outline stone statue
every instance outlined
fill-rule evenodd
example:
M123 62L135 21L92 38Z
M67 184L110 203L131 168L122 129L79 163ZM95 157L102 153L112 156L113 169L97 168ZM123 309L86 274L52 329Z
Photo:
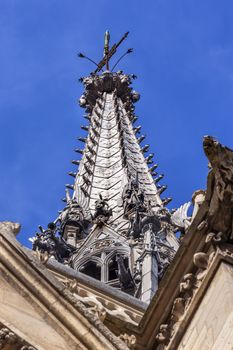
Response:
M211 136L204 137L203 145L205 153L209 160L211 169L208 176L207 183L207 191L205 199L209 206L209 208L206 219L209 231L216 233L221 232L227 235L229 240L233 240L233 168L233 151L230 149L222 145Z
M134 292L135 287L135 283L134 282L129 268L126 268L124 261L124 259L122 255L117 255L116 258L117 263L118 267L117 273L120 283L121 289L124 291L130 292L130 291Z
M77 239L82 239L86 237L86 233L85 231L89 225L89 221L85 214L83 209L78 203L75 199L71 199L68 203L59 217L61 231L63 234L66 225L76 227L77 237Z
M46 252L49 254L49 257L53 257L60 262L64 262L68 260L70 256L75 249L64 241L62 237L58 237L56 234L57 232L57 228L56 224L52 222L48 224L47 230L43 230L41 226L39 227L41 232L40 233L36 233L36 236L33 242L33 250L37 251L37 250L43 253Z
M137 174L136 179L130 179L128 184L125 187L123 191L123 204L125 216L128 217L130 213L131 212L137 209L137 211L145 211L144 198L144 194L142 190L140 190L138 182L138 176Z
M100 194L99 193L99 198L95 203L95 212L93 218L93 222L99 225L101 225L106 222L107 222L110 217L112 214L112 210L110 209L106 199L103 199L102 195Z

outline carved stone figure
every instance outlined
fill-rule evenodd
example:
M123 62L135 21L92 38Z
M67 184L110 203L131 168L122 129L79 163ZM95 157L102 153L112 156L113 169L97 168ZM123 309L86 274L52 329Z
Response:
M206 253L202 252L198 252L194 254L193 259L194 265L199 269L196 277L198 282L202 281L202 280L205 276L207 272L208 265L209 265L213 257L212 253L210 256Z
M122 334L118 337L122 340L123 340L129 349L133 349L135 347L136 343L136 339L135 335L131 334L133 335L129 335L125 333L123 334Z
M130 179L129 183L125 186L123 193L123 200L124 212L126 217L130 215L130 213L134 210L141 211L145 211L144 199L144 195L143 191L139 188L138 178L138 174L135 179Z
M99 198L95 203L95 212L93 218L93 222L99 225L102 225L105 221L106 223L112 214L112 210L110 209L106 199L103 199L102 195L100 194L99 193Z
M130 215L129 219L130 221L129 236L134 238L135 239L139 237L141 230L141 221L140 210L138 206L136 204L134 212Z
M60 226L62 233L64 230L66 225L68 225L76 227L76 238L78 239L82 239L86 237L86 233L85 230L87 229L89 222L85 216L84 217L84 212L81 206L77 203L76 199L73 199L68 202L68 204L64 209L59 218L59 220L61 223L61 228Z
M188 306L193 296L194 292L196 288L196 278L194 274L192 273L188 273L183 277L183 281L180 284L180 291L181 295L185 300L185 309Z
M133 292L135 288L135 284L134 282L129 268L126 268L124 261L124 259L122 255L117 255L116 258L117 263L118 267L118 271L117 272L120 283L121 288L123 291L132 292Z
M124 215L126 218L130 220L129 236L131 236L135 238L138 238L140 233L142 229L142 220L143 216L142 214L146 212L146 204L144 201L144 192L139 188L138 175L139 174L137 174L135 179L129 179L129 183L124 188L122 197L123 201Z
M228 238L227 234L221 232L215 233L212 232L208 234L206 238L206 243L207 243L211 242L215 248L223 243L227 242Z
M153 229L153 232L156 233L160 231L161 230L161 226L160 215L158 215L158 207L160 206L155 206L155 208L152 208L151 200L146 203L146 207L145 211L142 216L141 223L141 228L142 232L145 232L148 228L150 225Z
M44 231L40 226L41 232L42 233L37 233L35 238L33 242L33 250L37 251L37 250L43 253L46 252L48 253L50 257L53 257L60 262L63 262L68 260L71 254L75 249L75 248L69 245L64 241L62 237L58 237L56 234L57 232L57 228L56 224L52 223L48 223L48 228Z
M185 299L181 297L177 297L179 298L176 298L173 304L173 307L171 313L171 321L175 323L180 321L184 313L185 307Z
M101 322L105 322L104 321L106 317L106 313L107 314L105 309L102 307L98 307L100 306L96 304L88 308L88 309L91 313L99 318Z
M169 338L170 332L170 330L168 324L161 324L159 328L159 332L156 337L157 342L160 344L166 344Z
M229 240L233 240L233 193L233 151L227 147L223 146L216 140L212 137L206 135L203 142L204 151L210 162L211 169L208 176L207 185L207 191L205 199L209 205L208 213L206 219L209 231L216 233L221 232L227 235Z

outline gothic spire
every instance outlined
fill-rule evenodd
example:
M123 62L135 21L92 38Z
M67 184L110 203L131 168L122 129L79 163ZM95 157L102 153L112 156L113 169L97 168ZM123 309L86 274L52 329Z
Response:
M66 185L66 206L56 221L61 237L62 243L77 249L70 249L70 254L68 262L72 267L104 282L121 289L140 298L145 301L149 301L157 289L159 280L178 247L178 243L175 236L176 228L172 222L170 213L164 206L170 199L161 199L161 195L166 187L159 184L163 177L155 172L157 164L152 165L153 153L149 153L149 145L141 145L145 138L141 133L141 126L133 125L137 119L134 113L135 108L134 104L139 100L140 96L131 86L135 75L125 74L121 71L113 72L109 70L109 61L128 34L124 35L119 42L110 48L110 35L108 30L105 35L104 56L97 66L96 71L87 77L81 79L84 86L84 92L79 101L79 106L85 109L85 118L89 123L81 128L86 132L86 136L78 137L84 148L75 148L81 159L71 161L78 168L68 173L75 182ZM106 71L100 72L106 64ZM52 238L56 239L55 230ZM87 56L79 54L82 58ZM72 197L69 190L73 191Z

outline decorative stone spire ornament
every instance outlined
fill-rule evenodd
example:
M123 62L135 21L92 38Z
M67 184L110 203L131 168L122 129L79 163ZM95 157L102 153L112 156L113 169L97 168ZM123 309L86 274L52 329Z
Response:
M120 44L124 41L128 34L127 32L119 42L110 48L110 34L106 31L104 47L104 58L97 65L95 72L84 78L80 79L84 86L84 92L79 101L80 106L85 109L85 119L89 120L89 125L81 128L88 133L78 140L84 144L84 149L75 149L81 156L81 160L73 160L72 164L80 167L69 173L74 179L74 185L67 185L66 206L55 221L52 232L44 231L36 238L35 249L44 249L42 242L45 235L45 241L52 245L51 253L57 260L62 261L56 254L56 245L52 244L55 240L54 230L60 232L61 238L71 250L69 257L70 266L77 270L112 286L134 295L145 302L149 302L156 292L160 280L166 268L172 260L179 245L175 234L177 230L176 221L180 227L179 215L176 211L176 218L172 221L172 214L164 206L170 199L161 199L160 195L167 187L156 184L164 177L154 172L157 167L157 163L148 168L148 164L153 164L153 154L143 155L149 151L149 145L141 145L146 136L137 136L140 132L142 126L132 126L137 119L134 113L134 104L141 96L131 88L132 80L137 76L125 74L121 71L114 72L110 70L110 60L116 52ZM120 59L133 50L129 49ZM94 62L82 54L78 56L82 58L86 58ZM74 190L71 197L68 189ZM106 71L99 73L106 66ZM184 216L185 210L179 212ZM158 176L154 181L153 176Z

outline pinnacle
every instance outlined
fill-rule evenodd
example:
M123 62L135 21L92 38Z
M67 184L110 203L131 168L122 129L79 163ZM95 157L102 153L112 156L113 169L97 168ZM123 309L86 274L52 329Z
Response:
M157 186L158 191L157 191L160 196L167 188L167 185L163 185L165 186L161 186L160 188Z
M66 184L65 187L69 189L74 190L74 185L70 184Z
M135 134L140 133L141 129L141 126L138 126L133 128Z
M88 138L82 137L78 137L78 140L81 142L86 143L87 139Z
M152 158L154 157L154 153L152 153L148 155L145 159L147 163L148 164L152 164L153 163Z
M68 176L69 175L75 178L77 174L78 173L72 172L68 172Z
M141 149L142 152L145 153L149 150L149 145L147 144L148 145L144 145Z
M89 115L84 115L83 117L89 121L91 120L91 116Z
M158 164L154 164L153 166L149 168L149 171L152 172L158 167Z
M76 151L74 152L81 154L82 156L84 151L82 149L78 148L77 148L73 150Z
M146 135L141 135L141 136L137 138L137 140L139 144L144 141L144 140L146 137Z
M75 165L79 165L80 164L80 160L72 160L71 163Z
M154 181L157 183L162 179L164 178L164 174L162 174L158 176Z
M171 202L172 200L172 198L170 197L166 198L163 198L162 201L163 205L165 206Z

